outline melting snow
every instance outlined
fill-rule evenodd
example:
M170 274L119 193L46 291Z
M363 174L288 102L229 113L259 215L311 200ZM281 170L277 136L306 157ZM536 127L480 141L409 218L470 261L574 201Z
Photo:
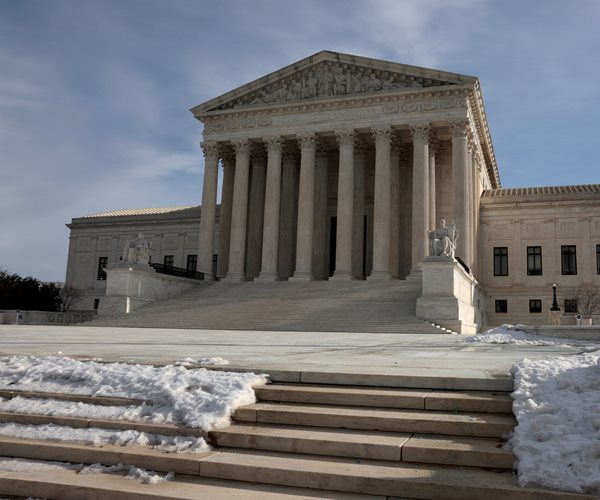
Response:
M515 380L515 387L513 409L518 422L509 444L518 461L518 482L523 486L537 486L600 495L600 351L534 361L525 359L515 364L512 370Z
M551 337L547 337L531 334L521 330L522 325L515 325L504 324L500 326L470 337L465 338L465 342L500 344L513 344L526 345L547 346L572 345L589 344L589 342Z

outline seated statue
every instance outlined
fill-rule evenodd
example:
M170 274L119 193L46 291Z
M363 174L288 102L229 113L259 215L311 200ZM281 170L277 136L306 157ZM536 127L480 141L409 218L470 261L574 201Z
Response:
M455 256L456 242L458 238L458 232L455 224L452 224L448 227L446 227L446 221L442 218L440 222L440 226L428 232L428 237L431 242L431 247L430 256L448 256L453 258Z
M148 265L150 257L149 252L151 245L148 241L144 239L142 233L138 233L137 238L129 241L126 245L123 252L123 263Z

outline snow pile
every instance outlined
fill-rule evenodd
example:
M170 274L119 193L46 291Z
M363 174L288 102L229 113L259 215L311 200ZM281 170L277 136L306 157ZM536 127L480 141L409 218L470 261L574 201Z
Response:
M520 325L515 326L507 324L503 325L465 339L466 342L500 344L516 344L525 345L550 346L570 344L572 345L582 343L577 341L554 338L540 336L527 333L519 329Z
M126 479L140 479L143 484L156 484L172 480L175 476L173 472L170 472L163 476L153 471L149 471L145 469L134 466L126 466L120 463L113 466L107 466L97 463L81 469L80 474L85 474L110 473L119 472L127 470L127 475L123 477Z
M0 472L34 473L73 470L79 470L81 466L74 464L61 462L32 460L28 459L0 457Z
M220 366L229 365L229 361L221 357L215 357L195 359L189 357L175 360L174 364L178 366L190 366L194 365L213 366Z
M513 408L518 424L509 443L518 461L518 481L523 486L536 486L600 495L600 350L591 353L533 361L526 359L515 364L512 369L515 380L515 387Z
M266 384L268 376L251 373L242 373L207 370L203 368L188 371L185 367L169 365L163 367L118 363L83 362L65 357L14 356L9 358L0 358L0 386L6 389L49 392L84 394L98 396L111 396L149 400L153 405L143 405L137 409L129 407L119 408L115 413L110 409L101 410L94 405L76 405L84 415L90 417L90 412L97 412L108 418L126 418L141 419L155 423L169 423L210 430L228 425L232 414L238 407L255 403L253 387ZM45 411L67 411L53 400L53 410L46 407ZM0 403L0 410L7 404L18 409L22 402ZM78 415L75 409L70 415Z
M75 442L98 447L107 445L128 446L141 446L152 447L161 452L174 453L201 453L211 449L202 437L182 436L163 436L132 430L123 431L100 428L74 428L52 424L40 425L36 426L12 423L1 423L0 428L0 436L6 436L27 439L32 439Z

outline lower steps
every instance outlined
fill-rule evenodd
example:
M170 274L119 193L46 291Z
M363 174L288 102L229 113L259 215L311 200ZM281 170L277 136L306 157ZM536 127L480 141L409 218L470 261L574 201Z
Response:
M363 499L512 499L521 500L594 498L588 495L520 487L515 484L513 453L503 449L503 437L515 426L509 391L444 390L427 387L396 387L274 383L257 389L257 403L237 409L232 426L207 432L181 427L165 430L164 424L116 421L107 424L119 429L139 429L163 434L206 437L213 449L199 453L163 453L146 447L92 446L70 442L53 442L0 436L0 452L3 456L111 466L120 463L163 473L175 472L174 480L154 485L141 485L118 474L77 475L73 470L44 473L0 473L0 493L5 495L40 496L47 498L122 499L194 498L295 499L302 498ZM83 427L93 425L86 419L25 414L12 414L13 421L38 425L51 421L57 425ZM11 422L11 413L0 413L0 421ZM108 397L102 404L118 404Z

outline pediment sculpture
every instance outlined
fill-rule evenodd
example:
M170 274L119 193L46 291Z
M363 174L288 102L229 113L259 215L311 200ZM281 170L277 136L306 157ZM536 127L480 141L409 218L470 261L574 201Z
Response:
M259 105L281 103L311 99L319 97L331 97L383 91L402 88L417 88L455 84L455 82L450 82L409 75L344 63L330 62L322 62L295 73L224 104L215 109L228 109L248 105Z

